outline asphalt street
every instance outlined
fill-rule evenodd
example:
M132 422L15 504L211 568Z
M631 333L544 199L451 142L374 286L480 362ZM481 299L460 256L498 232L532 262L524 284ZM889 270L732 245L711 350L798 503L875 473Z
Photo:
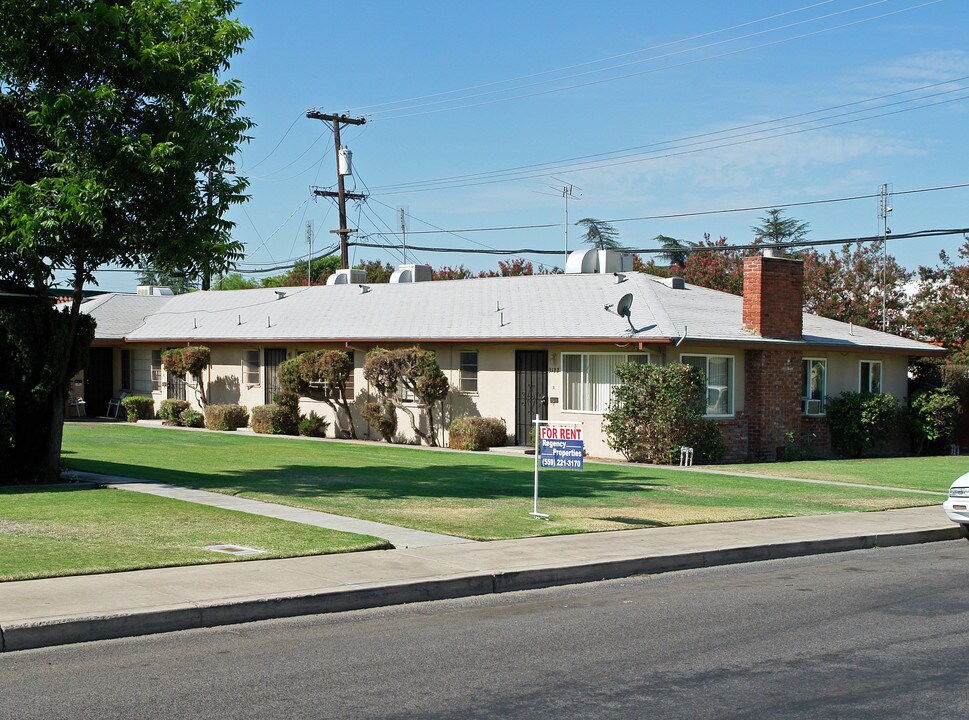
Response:
M756 563L525 592L276 621L11 653L0 656L0 719L65 718L515 718L568 717L811 718L963 718L969 709L966 681L966 629L969 625L969 542L957 541Z

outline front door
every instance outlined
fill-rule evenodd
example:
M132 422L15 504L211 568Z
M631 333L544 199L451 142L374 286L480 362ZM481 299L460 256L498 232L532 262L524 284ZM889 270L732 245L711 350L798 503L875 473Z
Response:
M170 399L187 400L186 389L186 382L184 376L178 376L168 373L167 376L167 397Z
M89 360L84 372L84 391L85 409L88 416L98 417L106 415L108 402L114 396L113 389L113 348L91 348L89 354Z
M275 396L280 390L278 378L278 365L287 359L287 349L273 348L266 348L264 352L265 390L265 404L273 404Z
M548 369L548 352L541 350L516 350L516 429L515 436L517 445L526 445L533 444L533 439L530 443L530 433L536 413L542 419L547 419Z

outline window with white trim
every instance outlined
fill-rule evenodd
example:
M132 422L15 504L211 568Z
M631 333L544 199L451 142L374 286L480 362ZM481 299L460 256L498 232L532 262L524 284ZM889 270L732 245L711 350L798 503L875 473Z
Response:
M153 393L161 390L162 382L162 365L161 350L151 350L151 385Z
M882 392L882 361L871 361L861 360L859 366L859 392L866 393L878 394Z
M133 392L155 392L161 390L162 378L162 367L161 350L137 350L121 349L121 380L122 390Z
M608 410L613 388L619 383L616 373L617 365L627 362L649 364L649 354L601 353L562 353L562 409L566 411L603 413Z
M823 415L825 411L826 379L826 360L818 358L804 358L802 373L802 412L807 415Z
M460 375L459 382L461 391L470 394L477 394L478 390L478 351L460 351L459 356Z
M242 370L243 384L248 385L260 385L260 353L259 349L247 349L243 350L242 365Z
M734 390L734 357L717 355L681 355L680 359L682 363L696 367L704 373L706 385L706 399L705 416L732 416L734 412L733 394Z

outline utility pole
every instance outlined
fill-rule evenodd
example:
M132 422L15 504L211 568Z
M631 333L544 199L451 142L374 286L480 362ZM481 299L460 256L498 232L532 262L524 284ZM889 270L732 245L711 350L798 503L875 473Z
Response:
M337 181L338 189L336 193L317 189L313 190L315 196L331 197L336 196L338 200L339 216L340 225L339 229L331 232L340 235L341 261L341 267L346 270L349 264L348 245L349 233L357 231L347 227L346 208L346 199L365 199L365 195L357 193L346 193L344 183L344 176L349 169L342 166L343 160L340 132L341 125L362 125L366 123L366 118L352 118L346 115L328 114L321 113L310 109L306 114L307 118L331 122L334 136L337 173Z
M312 286L312 265L313 243L314 235L313 220L307 220L306 225L306 238L308 245L308 261L307 286Z
M402 264L406 264L406 212L404 207L399 207L399 214L400 224L402 239Z
M890 202L891 191L888 184L881 184L879 194L879 216L882 222L883 246L884 255L883 259L882 280L883 287L882 308L882 332L888 332L887 313L887 281L888 257L887 241L890 230L887 222L889 213L893 212Z

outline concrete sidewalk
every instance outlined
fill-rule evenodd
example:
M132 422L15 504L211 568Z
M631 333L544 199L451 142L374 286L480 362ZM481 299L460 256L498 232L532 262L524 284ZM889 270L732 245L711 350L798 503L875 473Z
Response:
M268 619L503 592L685 569L849 550L957 539L961 532L936 506L889 511L761 520L489 542L439 545L338 555L241 562L72 577L0 583L0 649L6 651Z
M291 506L248 499L236 496L145 480L78 471L73 471L68 474L73 479L98 484L104 487L154 495L241 512L346 532L374 536L387 540L397 548L404 548L471 543L476 541L458 537L418 530Z

